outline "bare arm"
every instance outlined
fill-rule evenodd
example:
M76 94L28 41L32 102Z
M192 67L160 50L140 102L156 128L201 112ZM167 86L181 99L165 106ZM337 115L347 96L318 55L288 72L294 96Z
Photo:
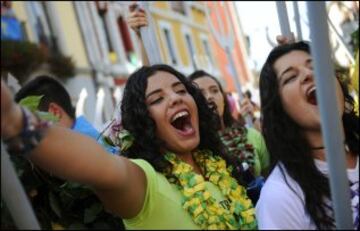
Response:
M146 16L146 14L144 10L138 7L136 3L134 3L129 6L130 14L127 20L128 25L133 29L137 36L137 38L141 47L142 61L144 66L149 66L150 64L144 45L144 42L141 36L140 29L141 27L148 26L148 22Z
M68 129L56 126L52 126L47 132L45 136L37 147L29 154L29 159L35 164L47 171L59 177L92 186L101 200L109 210L123 218L130 218L134 216L141 210L144 200L146 189L146 178L144 173L141 168L125 158L108 154L99 144L90 138L74 132ZM20 133L22 126L22 113L19 106L13 100L9 90L1 80L1 133L2 139L6 139Z

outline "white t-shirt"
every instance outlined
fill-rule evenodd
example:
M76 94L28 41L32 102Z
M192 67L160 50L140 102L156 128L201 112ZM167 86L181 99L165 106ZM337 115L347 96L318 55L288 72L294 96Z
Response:
M303 192L297 182L290 177L283 167L284 174L288 183L296 192L296 193L288 186L278 165L273 170L263 186L259 200L256 206L256 213L259 229L296 229L301 230L316 229L316 226L307 212L305 206ZM347 169L348 178L352 184L351 187L351 200L354 224L357 223L355 227L358 227L359 217L359 158L357 158L357 163L355 169ZM328 175L328 166L326 162L315 160L315 163L318 169L324 174Z

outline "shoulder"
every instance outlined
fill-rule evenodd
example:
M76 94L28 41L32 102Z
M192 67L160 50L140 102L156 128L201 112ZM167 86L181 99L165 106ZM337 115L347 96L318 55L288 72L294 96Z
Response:
M247 132L247 137L249 141L250 142L254 142L263 140L263 137L261 133L255 129L253 128L246 128Z
M281 172L279 165L274 168L274 169L266 181L264 187L262 188L259 200L256 206L256 213L258 220L260 229L307 229L309 224L305 209L303 192L299 186L285 171Z

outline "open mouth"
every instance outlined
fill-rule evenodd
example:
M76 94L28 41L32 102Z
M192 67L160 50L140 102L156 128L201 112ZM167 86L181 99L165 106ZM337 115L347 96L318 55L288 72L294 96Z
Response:
M308 91L306 95L307 102L311 104L316 106L317 104L316 92L316 88L314 87Z
M193 133L194 131L191 121L191 117L189 112L185 110L184 110L175 114L171 119L171 124L180 134L185 135L189 135Z
M212 102L208 102L208 106L213 112L217 113L217 106L214 102L210 101Z

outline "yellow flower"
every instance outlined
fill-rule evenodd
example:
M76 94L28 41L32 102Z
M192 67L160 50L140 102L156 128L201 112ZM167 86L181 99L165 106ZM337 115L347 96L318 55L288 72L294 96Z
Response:
M223 230L228 229L253 228L257 226L253 209L251 202L246 195L246 191L244 187L240 186L235 179L231 177L231 168L226 168L226 162L218 156L213 156L210 151L194 152L194 157L196 162L200 168L205 170L207 176L210 176L209 181L218 186L223 194L230 202L230 209L226 210L211 196L210 192L206 190L204 178L200 175L195 173L191 166L177 158L175 154L167 153L164 157L173 165L172 174L180 181L181 191L185 200L182 207L191 215L194 222L202 229L219 229ZM242 225L234 217L235 208L237 208L236 213L242 217Z
M218 174L212 174L209 179L211 182L216 182L217 183L219 181L220 177L220 175Z
M211 196L209 192L207 191L206 190L203 194L204 199L206 200Z
M194 216L197 217L204 209L203 210L202 206L198 206L195 210L194 212Z
M216 216L210 216L208 220L209 223L212 224L217 222L218 221L218 217Z
M215 224L211 224L213 225L208 226L208 229L211 230L218 230L218 228Z
M205 182L201 182L201 183L197 185L194 187L193 188L194 192L197 192L205 189Z

